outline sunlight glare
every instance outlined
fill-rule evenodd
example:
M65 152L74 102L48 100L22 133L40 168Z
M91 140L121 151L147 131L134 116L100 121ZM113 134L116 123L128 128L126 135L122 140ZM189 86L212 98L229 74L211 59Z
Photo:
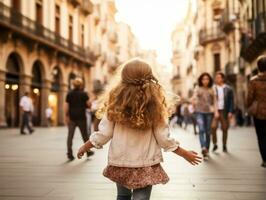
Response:
M188 0L122 0L116 0L116 4L118 11L116 18L117 21L125 22L131 26L133 32L136 36L140 44L141 48L146 49L154 49L157 51L158 59L157 59L159 63L169 66L172 54L171 35L172 32L177 23L184 19L188 5Z

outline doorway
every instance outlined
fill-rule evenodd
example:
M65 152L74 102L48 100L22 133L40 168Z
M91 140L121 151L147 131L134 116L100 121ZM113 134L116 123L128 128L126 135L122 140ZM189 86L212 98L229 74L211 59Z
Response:
M19 104L19 93L20 73L20 67L18 59L18 56L14 53L12 53L8 58L6 65L7 73L6 71L5 91L5 112L6 120L8 127L18 127L19 125L19 109L20 111Z

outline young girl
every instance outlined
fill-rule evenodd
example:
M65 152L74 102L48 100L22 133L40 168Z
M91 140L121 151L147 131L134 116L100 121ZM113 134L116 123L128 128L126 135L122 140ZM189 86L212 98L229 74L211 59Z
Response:
M209 155L210 140L211 132L211 126L214 115L215 117L219 116L216 104L216 96L215 91L213 88L213 81L210 75L210 74L205 72L200 75L198 79L198 86L195 90L193 96L193 103L195 108L196 118L197 123L199 128L199 138L202 150L202 154L205 159L208 159Z
M117 200L130 200L133 195L133 200L149 200L151 192L152 186L160 183L164 184L168 182L169 178L159 163L163 161L161 147L166 151L173 152L185 159L193 165L199 164L201 158L193 151L188 151L180 147L178 142L169 137L169 129L167 123L168 116L164 93L162 88L152 73L151 67L146 63L138 59L134 59L124 64L121 75L121 81L116 87L112 89L105 104L105 114L99 125L99 131L93 133L90 138L79 150L77 156L80 158L93 147L100 148L111 139L108 158L108 165L104 170L103 175L116 183L118 192L117 196Z

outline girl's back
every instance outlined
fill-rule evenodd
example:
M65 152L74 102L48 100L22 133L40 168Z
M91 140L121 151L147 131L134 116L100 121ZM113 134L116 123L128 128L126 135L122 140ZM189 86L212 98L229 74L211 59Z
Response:
M167 175L159 163L163 161L161 147L166 151L172 151L182 156L192 164L198 164L200 157L197 156L195 152L190 152L179 147L179 143L173 139L169 137L169 131L167 121L168 116L164 93L161 86L153 75L150 66L141 60L136 59L126 63L123 67L121 75L121 82L109 93L108 98L105 102L103 109L100 110L105 113L99 125L99 131L95 132L91 135L90 140L80 148L78 155L79 158L89 149L93 147L100 148L109 141L111 140L108 156L108 165L105 169L103 175L116 183L118 192L117 199L131 199L132 194L135 200L141 199L148 200L150 196L152 185L161 183L165 184L169 179Z

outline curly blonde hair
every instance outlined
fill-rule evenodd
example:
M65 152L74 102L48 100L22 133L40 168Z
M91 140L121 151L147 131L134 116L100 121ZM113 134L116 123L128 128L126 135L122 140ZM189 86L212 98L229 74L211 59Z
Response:
M161 123L165 123L168 117L168 111L164 91L162 87L154 76L151 67L147 63L139 59L134 59L127 62L122 66L121 79L119 83L110 91L104 104L102 111L106 112L107 118L111 121L125 125L135 129L148 129Z

